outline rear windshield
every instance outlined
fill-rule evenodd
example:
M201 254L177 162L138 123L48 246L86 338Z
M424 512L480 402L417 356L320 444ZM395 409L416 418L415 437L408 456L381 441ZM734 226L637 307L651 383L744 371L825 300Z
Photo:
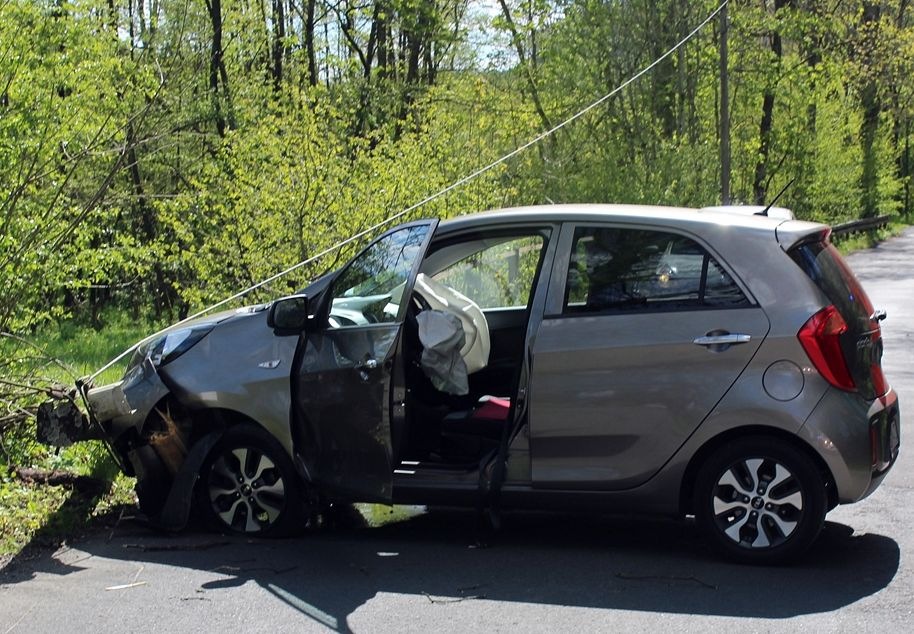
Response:
M836 307L848 325L859 333L872 329L873 306L856 277L835 247L830 242L818 241L801 244L791 250L789 254L816 285Z

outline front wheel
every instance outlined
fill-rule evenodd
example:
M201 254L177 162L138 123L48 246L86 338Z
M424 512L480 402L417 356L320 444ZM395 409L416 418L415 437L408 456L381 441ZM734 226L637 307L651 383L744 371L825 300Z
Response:
M768 437L747 437L724 445L703 464L697 475L693 502L697 523L711 540L724 554L742 562L762 564L790 563L810 546L823 526L826 509L826 490L823 478L812 459L795 447Z
M287 535L304 526L305 513L301 485L288 455L274 438L261 429L245 425L229 429L221 440L213 449L201 468L198 492L198 504L210 524L218 530L251 536L274 536Z

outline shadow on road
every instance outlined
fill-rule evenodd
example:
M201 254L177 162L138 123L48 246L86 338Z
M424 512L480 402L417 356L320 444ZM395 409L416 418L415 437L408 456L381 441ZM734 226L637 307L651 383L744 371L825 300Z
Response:
M569 606L712 615L778 618L836 610L887 587L899 568L899 544L887 537L873 534L855 535L850 527L829 522L811 552L794 566L779 568L748 567L722 562L706 549L692 523L612 518L528 514L508 515L496 541L488 548L471 548L475 518L472 513L439 511L383 527L319 531L294 540L256 541L196 533L171 538L134 525L119 528L115 539L106 540L107 533L77 546L93 556L158 564L209 572L213 579L188 592L215 592L253 582L317 622L341 631L348 631L347 616L380 592L425 596L431 604L482 599ZM4 585L30 580L37 571L65 575L81 568L63 565L48 552L32 560L13 562L0 576Z

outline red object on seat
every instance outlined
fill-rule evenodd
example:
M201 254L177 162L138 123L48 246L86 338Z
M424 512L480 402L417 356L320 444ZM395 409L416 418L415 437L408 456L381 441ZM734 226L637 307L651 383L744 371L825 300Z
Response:
M471 419L480 419L502 421L507 420L510 408L510 399L487 396L481 399L482 403L471 415Z

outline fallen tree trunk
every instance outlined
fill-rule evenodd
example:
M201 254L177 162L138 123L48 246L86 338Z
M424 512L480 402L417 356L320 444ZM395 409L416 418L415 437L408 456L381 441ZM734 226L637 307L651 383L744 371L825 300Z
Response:
M75 474L71 472L57 469L51 471L31 468L16 468L13 473L22 481L29 484L41 484L53 486L63 486L71 488L81 493L92 494L102 493L109 485L105 480L90 476Z

